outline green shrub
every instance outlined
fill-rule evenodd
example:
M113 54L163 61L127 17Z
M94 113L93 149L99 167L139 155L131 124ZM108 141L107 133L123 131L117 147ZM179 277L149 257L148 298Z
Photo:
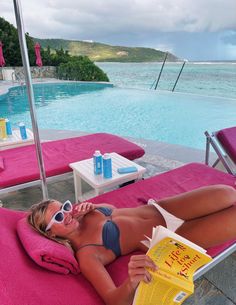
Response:
M108 82L110 80L109 79L105 73L91 61L88 57L84 56L79 56L77 57L71 57L67 63L61 63L58 67L58 75L59 79L71 80L88 81L104 81Z

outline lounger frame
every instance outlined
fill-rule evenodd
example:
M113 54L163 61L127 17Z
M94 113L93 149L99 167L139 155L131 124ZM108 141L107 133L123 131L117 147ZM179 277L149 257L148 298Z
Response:
M25 188L37 186L42 186L42 182L40 179L29 182L12 186L4 188L0 188L0 195L6 194L11 192L20 190ZM73 178L73 173L72 171L70 172L59 175L48 177L46 178L46 182L49 183L51 183L66 180L72 178Z
M235 243L223 251L215 257L214 258L211 262L205 265L201 268L195 272L194 277L193 276L194 281L201 277L202 276L208 271L211 269L226 258L234 252L236 251L236 243Z
M221 161L227 172L235 176L236 176L235 164L234 162L228 155L225 151L221 144L218 140L216 134L216 132L212 132L210 135L208 131L205 131L206 140L206 144L205 163L207 165L209 165L210 147L212 146L216 153L218 157L217 159L212 166L212 167L216 167L217 164Z

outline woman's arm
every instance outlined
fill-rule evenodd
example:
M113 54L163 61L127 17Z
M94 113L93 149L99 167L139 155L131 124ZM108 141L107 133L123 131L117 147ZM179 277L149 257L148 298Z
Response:
M148 282L151 280L151 275L146 269L147 266L153 269L157 269L155 265L148 256L144 255L136 255L131 257L128 267L128 278L118 287L116 287L109 274L104 266L100 260L91 248L89 249L87 249L80 253L79 257L80 265L81 270L84 275L91 283L104 301L106 305L130 305L133 301L135 290L141 280Z

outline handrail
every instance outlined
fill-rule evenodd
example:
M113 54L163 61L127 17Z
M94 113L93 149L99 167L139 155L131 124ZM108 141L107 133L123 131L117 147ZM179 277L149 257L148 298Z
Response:
M156 81L156 83L154 90L156 90L161 76L163 70L168 54L168 53L167 51L163 62L162 65L161 69L159 73L158 78L159 79L155 80L154 81L151 86L150 89L152 89ZM179 80L181 74L185 65L187 60L184 60L184 61L181 68L176 80L174 85L171 91L173 92L174 91Z
M156 80L156 84L154 90L156 90L161 76L165 63L168 55L168 52L166 52L164 60L162 64L161 70L160 70L157 81Z
M180 71L174 85L172 89L172 93L174 91L179 79L185 65L186 61L184 61Z

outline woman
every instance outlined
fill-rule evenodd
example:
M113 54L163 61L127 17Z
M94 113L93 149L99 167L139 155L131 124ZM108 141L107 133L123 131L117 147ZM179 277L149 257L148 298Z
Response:
M217 185L202 188L158 201L150 200L148 205L132 208L122 208L118 209L111 205L105 204L94 204L87 202L75 205L73 209L69 200L63 204L55 200L50 200L34 205L28 219L30 224L41 233L50 238L62 243L69 243L73 249L76 257L79 261L81 270L84 275L92 284L106 304L117 305L131 305L136 288L141 280L148 282L152 279L146 268L158 269L147 255L133 255L128 265L128 277L121 286L116 287L104 266L112 262L120 255L124 255L136 250L146 251L145 246L140 241L144 239L144 235L151 236L153 226L161 225L165 226L202 247L207 248L219 244L236 237L236 196L236 191L230 186Z

